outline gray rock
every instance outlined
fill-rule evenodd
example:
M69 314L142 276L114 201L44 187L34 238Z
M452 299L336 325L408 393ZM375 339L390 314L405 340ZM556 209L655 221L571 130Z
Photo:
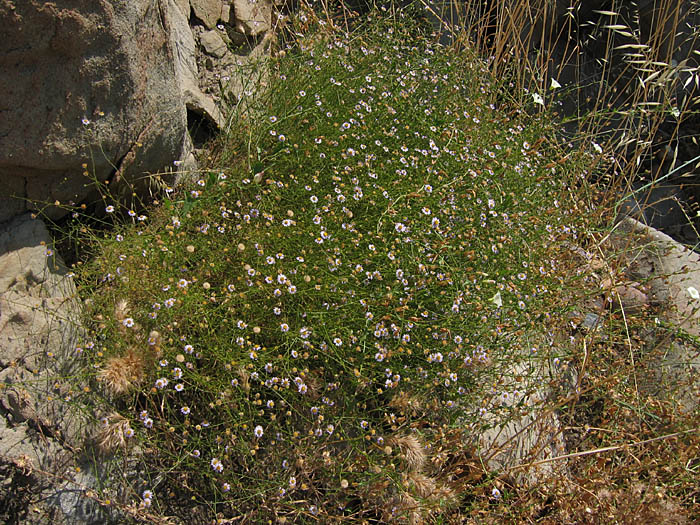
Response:
M642 377L640 387L643 391L654 397L671 401L681 413L691 414L696 413L700 404L700 352L697 347L678 339L673 341L651 341L648 350L654 352L652 369L654 373L647 377Z
M179 91L174 89L173 49L163 22L166 9L161 1L137 0L127 2L60 0L51 3L38 0L0 3L0 18L3 22L0 44L0 92L3 110L0 122L0 223L26 210L40 208L51 218L63 217L68 211L53 203L79 202L96 196L93 183L82 174L86 163L90 176L100 181L113 178L112 191L131 196L133 184L138 194L146 195L149 178L143 174L160 171L179 157L186 132L186 111Z
M700 255L677 242L667 235L633 219L627 217L619 225L619 235L627 245L631 236L638 236L633 248L628 248L627 258L635 262L633 269L642 278L646 278L650 301L660 306L660 318L673 327L678 327L693 336L700 337ZM657 395L677 401L681 410L688 412L696 411L700 403L700 355L693 345L682 344L664 339L663 347L657 356L655 363L656 376L653 383L648 385L647 390Z
M86 493L98 485L98 481L90 472L82 471L75 474L72 480L65 480L54 489L49 497L48 502L52 506L57 507L66 518L66 523L85 524L102 524L115 521L109 519L109 513L101 508L96 501L86 496Z
M620 234L638 234L642 236L635 252L627 256L631 259L642 257L650 262L645 266L654 270L648 277L649 296L653 301L665 304L662 313L666 321L683 329L695 336L700 336L700 300L693 297L694 293L700 293L700 255L677 242L669 236L631 218L626 218L619 225Z
M28 214L0 228L0 295L11 289L25 291L39 283L45 283L49 288L40 289L45 292L44 296L52 295L61 280L57 276L67 274L67 270L60 260L47 257L47 250L52 249L52 240L44 223L40 220L34 220Z
M188 20L191 12L190 1L188 0L174 0L174 1L182 14L183 14Z
M475 428L477 454L490 470L509 473L520 485L533 486L552 477L567 477L568 466L565 460L551 460L566 453L561 425L555 412L546 409L546 402L549 396L548 385L555 373L549 364L540 359L524 359L507 365L505 369L499 372L499 376L509 378L521 377L522 381L516 385L502 385L502 390L494 393L489 404L481 410L479 417L482 426ZM488 389L488 385L483 385L484 390Z
M233 0L234 14L236 22L236 28L241 32L247 35L256 36L271 29L272 17L272 8L269 0Z
M187 145L186 145L188 153L187 155L176 169L174 185L177 187L185 183L193 181L193 174L198 174L199 165L195 153L195 149L190 138L188 137Z
M615 309L621 309L627 314L639 314L649 302L648 296L640 289L639 283L630 283L616 286L614 290L612 307Z
M212 29L215 28L221 16L223 4L222 0L190 0L190 4L195 16L201 20L208 29Z
M0 346L2 350L0 357L0 366L5 367L13 365L22 366L31 371L37 370L46 364L48 351L58 356L57 350L73 346L78 336L76 315L78 307L75 288L64 264L53 251L51 238L43 222L26 214L15 219L0 230Z
M584 319L582 323L582 327L587 330L593 330L597 329L600 325L601 321L601 316L597 314L588 312L590 313L586 313Z
M187 109L204 117L218 129L222 128L224 121L224 116L211 98L205 95L199 88L198 79L199 75L196 57L197 51L195 40L185 15L177 6L171 3L170 16L169 20L171 44L177 51L174 62L177 85L180 90ZM187 136L181 158L186 161L191 149L187 146L191 144ZM183 169L181 165L178 171Z
M203 48L206 53L217 58L222 58L227 53L228 49L226 44L220 34L215 30L211 30L202 34L200 38L200 42Z
M221 17L220 19L224 24L228 24L231 20L231 6L228 4L224 4L222 7Z

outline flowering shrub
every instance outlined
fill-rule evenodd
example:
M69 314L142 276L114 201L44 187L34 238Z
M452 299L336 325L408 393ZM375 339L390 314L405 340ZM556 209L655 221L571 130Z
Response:
M228 137L217 164L144 217L119 227L113 238L101 240L101 254L78 275L90 299L93 339L81 356L96 367L95 379L121 409L111 418L135 435L103 440L105 444L139 442L147 476L161 481L137 492L151 509L176 494L203 501L225 516L245 515L252 523L285 516L411 519L454 506L459 500L450 483L459 473L445 462L429 460L448 445L459 451L459 427L478 420L484 404L507 391L512 380L498 373L518 352L529 329L557 308L563 275L558 256L562 239L576 240L581 216L567 189L582 172L583 161L571 157L565 169L555 161L562 158L545 120L498 104L484 65L467 55L434 46L415 26L377 21L370 30L347 36L329 33L314 44L293 49L270 66L271 86L256 110L265 117L245 120ZM533 358L549 360L559 356L542 352Z

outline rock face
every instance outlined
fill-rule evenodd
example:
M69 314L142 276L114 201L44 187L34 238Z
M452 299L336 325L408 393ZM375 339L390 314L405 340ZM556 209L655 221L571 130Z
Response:
M129 2L60 0L49 3L37 0L28 0L21 2L0 2L1 33L0 70L1 113L0 126L0 223L19 212L55 202L79 202L91 194L90 181L82 174L84 162L89 173L101 181L112 178L131 184L143 183L143 173L160 171L181 156L186 130L186 113L178 90L174 89L173 48L169 45L163 1L135 0ZM54 218L66 212L52 206L46 210Z
M211 30L201 34L200 41L203 48L206 53L217 58L221 58L227 53L227 46L223 39L217 31Z
M130 198L147 195L152 174L171 171L172 166L191 157L193 119L205 122L209 133L225 124L225 104L236 103L247 80L240 66L250 54L260 54L261 40L266 51L270 42L262 37L272 30L272 6L269 0L234 2L227 0L94 0L18 1L0 0L0 71L0 194L0 224L28 210L38 210L55 220L69 212L62 206L98 200L93 179L110 182L110 193L131 207ZM231 53L233 42L240 48L237 54ZM221 84L227 92L222 101Z
M555 375L554 367L539 360L524 360L511 364L503 373L504 377L523 377L525 382L513 390L507 389L494 395L487 407L481 409L480 419L485 428L475 433L478 437L476 447L480 458L491 471L509 472L518 483L527 486L533 486L555 476L562 478L568 476L568 466L566 462L552 459L567 453L561 425L557 413L542 408L533 410L534 407L545 407L550 394L547 385Z
M695 414L700 406L700 356L697 345L690 338L675 335L679 328L691 336L700 337L700 256L665 234L630 217L619 223L603 245L605 251L616 254L616 268L620 271L619 282L602 277L600 285L604 297L609 297L612 311L635 315L649 308L658 308L661 327L650 326L644 337L644 350L640 357L650 364L639 375L639 390L651 398L666 401L681 414ZM524 356L502 365L496 375L502 378L520 378L510 385L507 379L487 396L479 410L479 423L471 432L479 457L489 470L510 475L519 485L534 486L550 478L567 479L569 472L564 428L556 410L548 409L547 404L554 394L552 384L568 395L576 392L577 372L572 368L565 372L555 360L529 359ZM581 318L582 328L596 331L601 315L606 315L603 298L593 300L584 307L593 310ZM590 267L604 275L610 272L605 263L582 252ZM481 387L487 392L490 386L485 384Z
M632 262L629 270L647 281L650 300L662 306L662 318L673 327L678 327L692 336L700 337L700 256L674 240L669 236L628 217L620 223L620 234L623 239L635 234L640 237L627 257ZM646 378L646 390L658 397L673 400L680 411L690 413L697 410L700 405L700 355L696 347L680 338L659 337L657 341L649 341L649 351L658 350L655 365L655 377Z
M12 220L0 233L0 409L0 521L7 523L82 523L105 523L106 517L95 502L84 496L83 490L96 487L96 480L82 463L80 451L87 436L89 421L66 400L80 394L70 390L76 386L67 381L76 359L76 344L80 334L75 287L60 259L51 253L51 239L44 223L27 215Z
M175 0L170 0L169 7L169 21L171 44L177 51L174 64L177 84L184 100L186 109L206 119L217 128L221 128L224 122L224 116L212 98L205 95L200 89L198 77L199 77L197 61L198 50L193 33L189 25L186 14Z
M208 29L214 28L221 16L223 3L222 0L190 0L190 5L196 17L200 19Z
M247 35L256 36L271 29L271 8L270 4L264 1L252 0L233 0L234 11L236 19L243 33Z

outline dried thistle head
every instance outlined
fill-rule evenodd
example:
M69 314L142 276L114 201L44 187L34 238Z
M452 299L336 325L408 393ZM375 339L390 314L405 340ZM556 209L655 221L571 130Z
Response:
M109 454L120 448L125 448L127 443L127 439L133 435L133 431L131 428L128 420L120 414L114 412L102 419L102 426L96 438L96 442L99 450L104 454Z
M406 463L409 470L417 472L421 470L426 461L426 456L424 447L419 438L413 434L407 434L400 436L395 436L389 439L389 445L399 448L402 458Z
M104 367L97 373L97 379L102 382L107 392L114 396L125 394L142 381L144 374L144 364L142 355L138 354L132 347L123 356L113 357L109 359Z

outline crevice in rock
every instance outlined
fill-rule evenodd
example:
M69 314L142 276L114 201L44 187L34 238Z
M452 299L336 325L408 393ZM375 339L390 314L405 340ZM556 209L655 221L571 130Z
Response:
M201 26L202 28L206 28L206 25L204 21L197 16L194 9L190 8L190 12L188 17L189 25L194 28L196 26Z
M187 110L187 125L193 144L196 149L200 149L214 138L217 136L217 127L215 123L211 121L205 113L201 113L189 108Z

